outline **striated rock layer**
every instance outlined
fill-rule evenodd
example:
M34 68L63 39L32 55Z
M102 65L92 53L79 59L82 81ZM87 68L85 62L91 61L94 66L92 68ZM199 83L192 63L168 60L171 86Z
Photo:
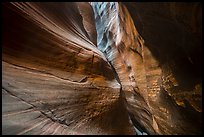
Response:
M146 58L145 64L145 68L147 75L148 91L158 99L154 102L150 101L156 112L158 124L162 134L201 134L202 118L201 120L202 110L202 78L201 74L202 70L202 64L201 60L202 54L202 7L201 3L153 3L125 3L133 18L136 27L141 35L144 39L145 45L149 51L144 50L144 58ZM157 70L161 70L160 74L155 75L151 73ZM162 110L158 111L155 106L160 106ZM158 91L155 87L159 87L161 88ZM160 95L165 95L167 99L166 99ZM153 63L155 59L158 63ZM165 114L162 116L162 111ZM157 116L161 115L161 117Z
M99 2L45 3L35 2L27 3L14 2L10 3L3 3L2 74L2 134L126 134L201 134L202 94L201 73L202 7L200 3L133 3Z
M189 4L183 3L125 3L128 9L123 4L114 2L106 3L96 3L92 3L95 15L98 40L98 47L105 55L116 71L120 80L127 102L127 108L134 125L144 131L150 134L201 134L202 91L201 74L201 45L202 37L201 33L202 23L201 3L193 3ZM129 10L131 14L127 11Z
M4 3L3 12L3 41L2 82L2 97L3 101L2 122L3 134L134 134L134 129L132 127L125 108L120 96L120 86L114 77L112 69L102 52L98 50L91 40L95 37L90 38L87 32L83 25L83 21L82 17L85 16L80 14L77 3ZM89 19L90 23L85 24L96 24Z

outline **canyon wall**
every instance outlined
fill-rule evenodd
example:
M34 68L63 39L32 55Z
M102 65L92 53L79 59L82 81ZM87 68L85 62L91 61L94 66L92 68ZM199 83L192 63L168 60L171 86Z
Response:
M160 98L156 101L151 103L152 105L161 107L161 110L156 112L162 114L163 111L164 116L155 118L160 122L159 126L162 131L162 134L201 134L202 118L202 52L202 4L197 2L188 3L176 2L165 3L165 2L156 3L152 2L145 3L124 3L128 9L136 27L139 33L145 41L145 47L149 50L144 50L144 58L146 58L145 65L146 73L149 74L147 77L148 88L149 92L157 93L159 94L152 94ZM157 76L149 73L160 69L161 73ZM157 63L152 63L153 59L157 61ZM154 86L161 87L157 90ZM167 99L160 94L165 94Z
M201 47L202 35L201 31L202 25L202 12L200 3L125 3L126 7L121 3L98 3L92 2L95 15L98 40L98 47L106 56L108 60L113 66L118 74L127 103L127 107L130 116L135 126L139 125L142 130L150 134L194 134L201 133L202 92L201 73ZM127 11L129 10L131 14Z
M28 3L14 2L3 4L2 66L2 134L152 134L201 134L202 119L201 121L202 107L201 47L202 39L202 7L200 3L144 3L92 2L48 3L32 2Z
M134 134L134 130L132 126L123 102L120 97L120 86L115 79L110 65L101 51L98 50L94 44L94 37L89 37L89 35L94 33L95 28L92 28L87 31L83 24L96 24L90 20L83 21L82 17L87 15L80 15L79 6L88 6L75 3L4 3L3 8L3 39L2 82L2 97L3 101L2 120L2 128L3 134Z

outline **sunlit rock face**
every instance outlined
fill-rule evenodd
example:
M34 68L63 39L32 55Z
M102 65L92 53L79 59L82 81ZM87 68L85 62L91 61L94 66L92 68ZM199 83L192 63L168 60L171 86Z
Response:
M102 51L113 66L117 73L124 93L127 100L127 108L129 112L131 117L137 124L141 124L141 125L145 131L144 127L148 128L148 132L153 134L156 133L157 127L156 123L153 120L152 114L148 103L147 93L146 76L143 61L143 41L142 37L138 33L136 29L129 13L124 5L113 2L109 3L97 3L93 2L92 5L94 10L96 22L98 48ZM155 127L152 126L155 125Z
M60 134L64 135L75 134L187 134L201 134L202 94L201 74L202 10L202 5L198 3L133 3L99 2L45 3L3 3L2 66L2 134Z
M3 101L2 120L2 128L3 134L96 134L134 134L134 130L129 119L125 108L120 96L120 84L115 80L112 69L102 52L95 47L94 43L94 37L88 37L94 33L95 28L84 27L84 23L95 25L94 20L83 20L88 13L81 15L80 6L87 6L75 3L3 3L3 50L2 73L2 97Z
M128 9L122 4L114 3L96 3L92 3L95 15L97 32L98 47L105 55L115 69L120 80L127 102L127 109L132 120L136 128L139 124L141 129L150 134L201 134L202 93L201 76L201 65L202 17L202 12L201 4L197 3L193 4L178 3L125 3ZM129 9L131 14L127 13Z

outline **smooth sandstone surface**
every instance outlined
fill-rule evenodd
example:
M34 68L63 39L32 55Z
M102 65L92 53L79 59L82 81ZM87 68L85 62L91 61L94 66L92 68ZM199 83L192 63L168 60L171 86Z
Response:
M202 83L201 70L202 16L202 5L198 3L155 3L81 2L58 3L22 2L3 3L2 68L2 134L42 134L46 135L55 134L67 135L74 134L160 134L202 134L202 118Z

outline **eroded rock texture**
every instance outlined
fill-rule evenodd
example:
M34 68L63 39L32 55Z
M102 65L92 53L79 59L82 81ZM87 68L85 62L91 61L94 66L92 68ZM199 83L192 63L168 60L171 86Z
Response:
M201 61L202 53L202 7L201 3L174 3L125 3L133 18L135 25L145 42L144 54L145 62L145 69L147 74L148 94L151 93L150 98L156 99L156 100L150 103L155 111L156 119L162 134L200 134L202 121L201 122L202 106L202 78L201 74L202 70L202 65ZM153 73L157 71L161 73ZM165 99L166 96L169 99Z
M2 83L2 128L3 134L201 134L202 92L201 75L202 7L200 3L121 3L113 2L45 3L14 3L3 3L3 10Z
M3 41L2 82L2 95L3 103L2 120L3 134L134 134L133 129L128 118L127 112L120 97L120 86L114 77L111 67L102 53L96 47L91 40L95 37L89 39L89 36L84 27L82 18L77 3L4 3L3 16ZM91 20L86 20L91 22L85 24L96 24ZM95 28L91 28L90 32L94 32Z

